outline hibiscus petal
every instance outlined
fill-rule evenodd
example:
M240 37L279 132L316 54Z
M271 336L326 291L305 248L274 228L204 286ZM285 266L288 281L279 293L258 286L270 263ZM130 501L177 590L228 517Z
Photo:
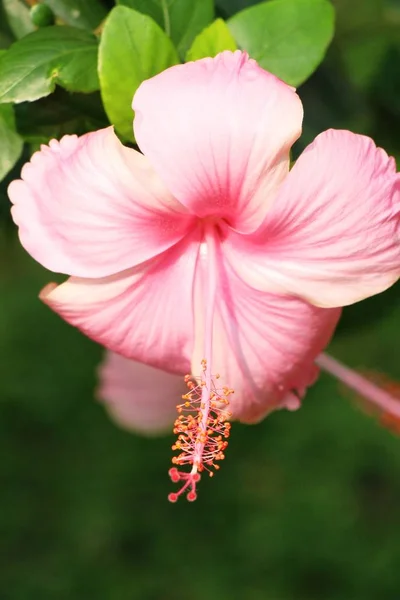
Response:
M177 199L199 217L217 216L226 219L230 225L241 231L252 231L261 222L280 182L288 174L290 146L300 136L303 111L300 100L293 89L260 67L244 53L223 52L214 59L209 58L173 67L144 82L135 94L133 105L136 114L134 124L135 135L141 149L149 159L157 172Z
M257 422L274 409L285 407L292 410L298 407L307 387L315 382L318 372L313 361L329 342L341 313L341 309L324 309L313 306L297 298L261 292L253 289L241 280L229 266L225 267L220 259L219 270L219 287L217 295L214 323L212 368L214 374L219 372L221 384L232 388L236 391L230 398L230 409L234 418L244 422ZM203 289L207 267L202 259L202 267L198 267L200 282L196 289L196 339L192 364L193 372L200 371L200 360L204 357L203 342L204 323L202 317L204 310L202 299L204 295Z
M184 236L192 222L185 208L178 203L165 188L143 155L122 145L111 128L80 136L64 136L60 142L53 140L32 156L31 161L23 167L20 180L12 182L9 188L9 196L14 205L12 215L19 228L21 243L36 260L51 270L81 277L104 277L137 265L170 247Z
M193 325L192 288L200 235L196 232L160 256L141 266L110 277L96 280L76 278L71 278L61 285L51 284L45 287L40 298L69 323L77 327L95 341L129 358L172 372L181 374L190 371L190 360L193 342Z
M395 173L395 164L382 149L377 148L371 139L345 131L330 130L318 136L300 157L283 185L258 235L243 237L227 231L225 249L238 272L250 284L261 290L276 291L297 295L316 305L328 307L347 305L383 291L392 285L400 276L400 249L399 236L400 214L400 175Z
M187 389L182 377L168 373L128 359L112 352L107 352L104 360L99 369L99 386L97 392L98 399L103 402L112 419L119 425L129 430L150 435L163 432L172 427L177 414L176 406L180 401L182 394L186 393Z

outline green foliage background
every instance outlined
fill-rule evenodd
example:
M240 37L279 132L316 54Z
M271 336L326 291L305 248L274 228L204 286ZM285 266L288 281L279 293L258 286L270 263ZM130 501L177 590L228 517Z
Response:
M258 13L236 13L258 3L250 0L217 0L216 5L202 0L166 0L170 25L166 27L162 0L112 0L45 0L52 13L47 27L36 29L24 0L3 0L0 6L0 175L5 176L0 186L0 599L11 600L390 600L400 599L400 441L358 410L351 395L326 376L320 378L298 413L281 412L255 427L234 425L228 456L217 478L203 482L197 503L170 505L165 498L171 487L167 476L171 438L148 440L121 431L112 424L92 397L101 349L61 321L35 298L50 277L20 249L10 218L6 187L39 144L67 132L83 133L106 125L111 118L127 143L133 143L127 104L141 79L177 61L218 52L225 47L245 47L268 68L297 85L305 107L304 136L294 149L297 154L317 133L331 126L368 134L399 159L400 155L400 3L396 0L281 0L263 20ZM362 370L383 372L400 382L399 349L400 319L399 286L386 293L347 309L330 350L333 355ZM136 22L146 23L129 47L109 33L122 17L135 32ZM137 57L121 90L111 78L115 59L124 71L124 49ZM63 51L83 46L82 61L64 62ZM30 57L27 80L14 81L23 68L21 55ZM35 58L35 38L43 36L45 57ZM299 63L285 71L281 57L297 56ZM331 6L336 10L335 36L324 59L332 31ZM100 61L95 57L100 42ZM19 46L9 46L17 37Z

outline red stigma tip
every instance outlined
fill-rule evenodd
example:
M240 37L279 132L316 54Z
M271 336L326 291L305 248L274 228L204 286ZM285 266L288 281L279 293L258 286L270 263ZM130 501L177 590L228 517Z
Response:
M177 469L176 468L172 468L169 470L169 474L170 478L173 483L177 483L180 479L179 473Z
M172 503L176 503L178 499L178 494L176 493L170 493L168 496L168 500Z
M192 502L196 500L197 498L196 492L192 491L188 493L187 496L186 495L188 501Z

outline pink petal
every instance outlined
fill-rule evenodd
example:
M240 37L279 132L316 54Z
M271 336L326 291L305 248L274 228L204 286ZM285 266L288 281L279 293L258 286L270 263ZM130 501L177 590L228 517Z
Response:
M50 270L83 277L104 277L134 266L158 254L173 245L185 235L192 222L186 211L165 188L143 155L122 145L110 127L81 137L65 135L60 142L53 140L32 156L31 161L23 167L20 180L12 182L9 188L10 198L14 205L12 212L14 220L19 227L21 243L32 256Z
M189 372L193 341L193 325L192 288L199 243L199 233L197 232L160 256L139 267L125 271L115 276L96 280L72 278L62 285L50 284L41 292L41 299L68 322L78 328L95 341L129 358L175 373Z
M223 52L214 59L209 58L172 67L142 84L134 96L133 106L136 113L134 128L138 144L175 197L192 212L200 217L216 216L226 219L230 225L242 231L254 230L263 218L280 182L288 174L290 146L300 136L303 111L301 102L293 89L260 67L244 53Z
M246 422L257 422L274 409L285 407L293 410L300 405L299 399L305 394L306 388L314 382L318 373L314 363L315 358L329 342L341 313L340 309L324 309L313 306L297 298L265 293L252 289L238 277L230 268L220 264L220 277L214 326L212 371L220 374L220 383L236 390L230 398L230 409L234 418ZM200 362L203 357L203 336L204 326L201 316L204 310L202 300L203 294L200 283L197 289L196 323L196 340L192 362L193 373L200 372ZM204 282L206 267L203 262L201 271Z
M156 434L171 429L177 415L176 406L180 401L182 394L186 393L187 389L182 377L168 373L128 359L112 352L108 352L99 370L99 386L97 394L99 399L103 402L110 415L120 426L133 431L148 434Z
M261 290L276 291L297 295L316 305L328 307L347 305L387 289L398 279L400 272L399 216L400 212L400 177L395 171L395 164L382 149L377 148L371 139L345 131L330 130L317 137L301 156L283 185L263 226L256 236L244 238L228 230L224 248L238 272L251 285Z

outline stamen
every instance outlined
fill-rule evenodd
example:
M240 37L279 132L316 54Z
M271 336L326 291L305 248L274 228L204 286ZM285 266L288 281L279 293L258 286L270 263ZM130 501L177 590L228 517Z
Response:
M216 385L219 375L213 376L211 371L213 343L214 315L218 284L218 266L220 261L217 229L212 222L204 222L204 238L202 244L203 251L198 254L199 271L205 273L204 284L205 325L204 330L204 358L201 362L201 375L197 377L184 376L189 391L181 398L185 401L177 406L179 415L174 424L174 432L178 437L172 448L180 453L173 458L172 464L182 466L191 465L191 472L182 472L175 467L169 470L170 479L175 483L184 482L178 492L169 495L169 500L175 503L184 492L189 502L196 499L196 485L200 479L200 475L205 469L211 477L219 467L217 462L224 459L224 452L228 445L227 438L229 438L231 425L225 421L233 415L228 411L229 397L234 391L228 387Z
M231 425L227 420L232 416L228 409L229 403L229 396L235 391L225 386L218 387L215 381L219 379L219 375L210 378L211 383L210 388L207 384L207 361L202 359L202 375L194 380L189 374L184 377L189 391L182 396L183 402L177 406L179 415L175 422L173 431L178 437L172 448L180 453L172 459L173 464L182 466L191 464L192 468L190 472L182 472L175 467L169 470L170 479L175 483L182 481L183 485L177 492L169 495L168 499L172 502L176 502L180 496L188 490L186 497L189 501L193 501L197 498L196 485L205 469L211 478L215 473L211 469L219 470L217 462L224 459L230 433Z

